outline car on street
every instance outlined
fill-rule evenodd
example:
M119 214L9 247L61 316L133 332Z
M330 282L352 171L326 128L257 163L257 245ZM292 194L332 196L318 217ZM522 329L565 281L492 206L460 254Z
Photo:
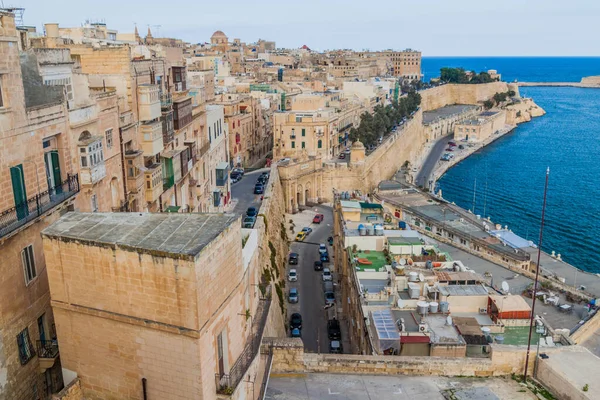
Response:
M328 320L327 326L328 332L328 338L331 340L341 340L341 331L339 322L340 321L335 318Z
M298 303L298 289L296 288L290 288L289 292L288 301L291 303Z
M322 273L322 277L323 281L332 281L332 276L331 272L329 268L324 268Z
M256 207L249 207L246 212L246 215L250 217L256 217L258 213L258 211Z
M303 227L302 230L303 233L304 231L307 237L313 230L311 229L313 228L308 227Z
M328 253L321 253L320 257L320 261L323 263L330 262L330 259Z
M235 167L237 168L233 168L232 173L237 173L243 176L245 172L244 173L244 169L240 167Z
M454 148L453 147L449 147L444 150L450 152L454 151Z
M345 159L345 153L340 153L338 157L340 159Z
M328 244L331 246L333 246L333 237L331 236L329 237L328 238Z
M263 194L264 192L264 186L260 184L256 184L254 188L254 194Z
M289 254L289 256L288 261L290 265L297 265L298 263L299 257L298 253L293 253L293 252Z
M293 313L290 318L290 328L292 329L296 328L298 329L302 329L302 317L300 313Z
M256 217L252 216L247 216L249 217L244 218L243 223L243 228L251 229L253 228L256 221Z
M449 141L448 144L450 146L456 146L456 145L455 141Z
M260 176L257 180L256 182L257 186L258 184L263 185L265 185L267 181L266 177Z
M330 350L329 348L330 353L336 354L340 354L343 353L342 346L341 342L337 340L333 340L331 341L330 342Z
M314 270L317 271L322 271L323 267L323 263L320 261L315 261L314 264Z
M442 161L450 161L450 155L446 153L447 154L445 154L439 159Z
M297 270L295 269L290 269L289 273L288 274L288 281L292 282L296 282L298 279Z
M326 304L330 304L335 303L335 296L334 292L330 291L326 292L325 293L325 302Z
M327 248L326 244L322 243L319 246L319 253L327 253Z
M302 231L296 235L296 236L295 240L301 242L302 240L303 242L306 237L306 232Z
M301 330L297 328L293 328L292 330L291 328L291 337L296 338L301 338Z
M457 147L461 150L465 148L464 145L462 145L462 144Z
M322 214L316 214L313 219L313 223L320 224L324 219L324 215Z
M230 175L231 180L234 184L235 183L242 179L242 175L239 173L232 172Z
M263 177L268 181L270 178L270 173L266 171L261 173L261 177Z

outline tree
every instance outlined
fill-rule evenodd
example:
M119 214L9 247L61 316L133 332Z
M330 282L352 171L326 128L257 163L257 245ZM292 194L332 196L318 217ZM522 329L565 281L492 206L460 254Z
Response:
M490 109L494 106L494 102L490 99L486 100L485 100L483 104L485 109L489 110Z

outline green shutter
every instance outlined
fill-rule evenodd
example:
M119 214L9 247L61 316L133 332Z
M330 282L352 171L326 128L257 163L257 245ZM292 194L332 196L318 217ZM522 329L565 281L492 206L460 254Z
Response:
M305 147L305 143L303 140L302 145L303 150Z
M11 177L15 206L18 220L24 218L28 215L27 198L26 189L24 179L24 174L22 165L18 165L10 168Z
M62 193L62 184L60 167L59 156L58 151L50 151L50 155L52 162L52 169L51 173L53 174L54 183L55 187L55 194L59 194Z
M291 143L291 147L294 148L295 148L295 141L292 141Z
M306 131L303 127L302 132L302 136L305 136Z
M322 140L318 140L318 148L322 148Z

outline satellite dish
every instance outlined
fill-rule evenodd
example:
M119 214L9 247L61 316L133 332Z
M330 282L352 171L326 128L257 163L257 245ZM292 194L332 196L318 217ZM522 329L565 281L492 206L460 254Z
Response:
M419 280L423 282L425 281L425 278L423 274L421 272L419 275Z
M503 281L501 285L502 290L505 292L509 292L509 284L505 281Z
M402 299L398 299L397 302L397 307L401 309L404 308L404 303Z
M451 316L447 316L446 321L447 325L451 326L453 322L452 319L452 317Z
M402 266L406 265L407 262L406 259L402 258L399 261L400 265Z

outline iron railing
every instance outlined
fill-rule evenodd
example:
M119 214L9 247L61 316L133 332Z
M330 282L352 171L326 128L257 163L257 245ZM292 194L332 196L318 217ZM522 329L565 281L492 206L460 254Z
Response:
M33 197L29 198L26 203L21 204L0 213L0 239L19 228L42 215L73 196L80 191L80 187L78 179L78 173L70 176L64 182L46 191L37 194Z
M266 347L264 345L261 349L261 356L265 356L265 367L262 379L262 382L259 394L256 400L263 400L265 397L268 384L268 380L270 375L272 363L273 355L273 347L271 346Z
M52 358L52 359L57 357L59 352L58 346L58 342L55 340L37 340L37 354L39 358Z
M265 295L259 301L256 313L252 322L252 328L243 351L231 368L228 374L222 375L218 373L215 375L216 383L216 389L217 393L228 394L232 394L244 376L260 349L261 342L270 308L271 300L271 287L267 286Z

